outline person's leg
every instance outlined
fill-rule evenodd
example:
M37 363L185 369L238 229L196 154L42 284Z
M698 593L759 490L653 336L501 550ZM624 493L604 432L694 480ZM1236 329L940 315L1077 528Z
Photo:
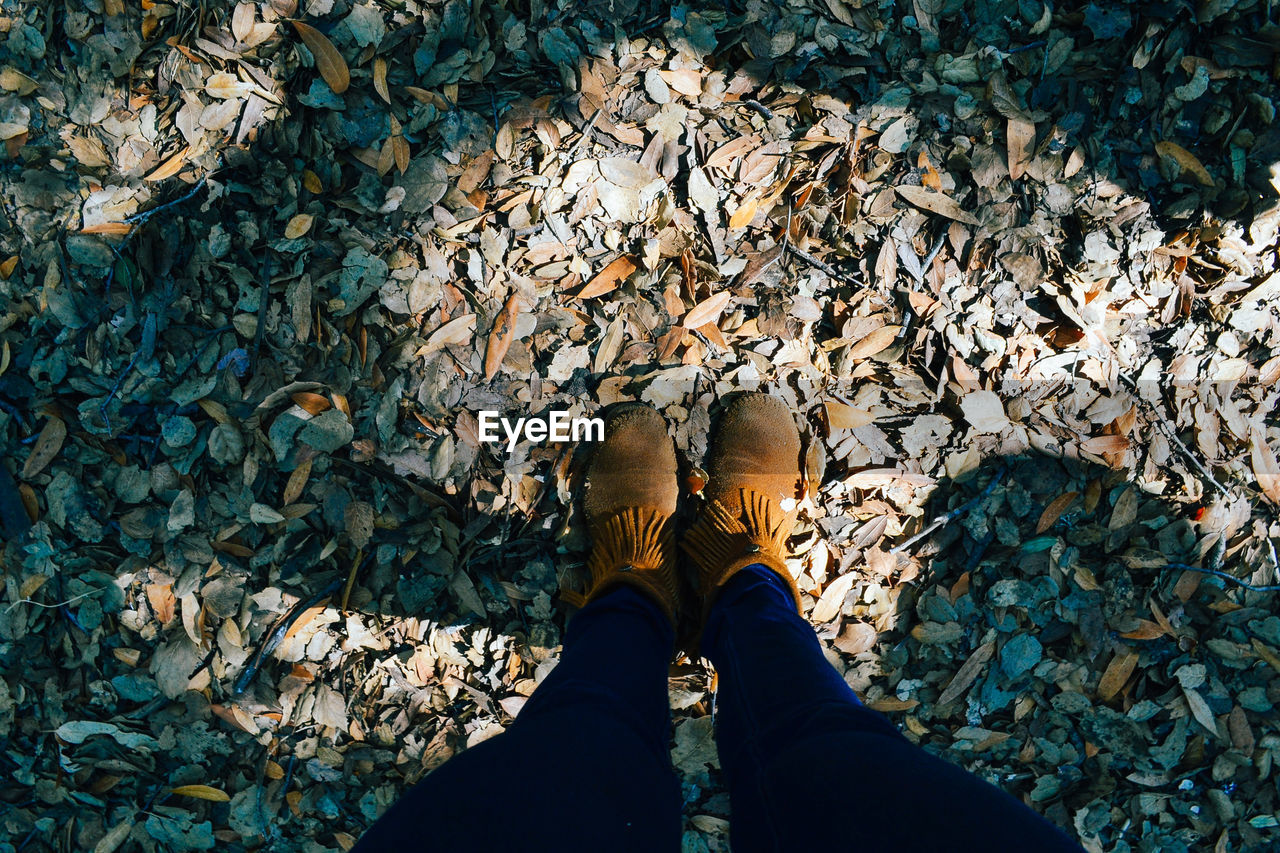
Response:
M1049 822L997 788L908 742L884 716L865 707L825 658L812 627L797 612L789 586L770 569L752 565L727 581L710 611L703 637L703 652L716 666L720 687L717 699L717 743L731 798L731 837L735 853L827 849L966 850L1079 851L1078 847Z
M632 587L619 586L590 601L570 622L560 662L535 691L509 730L456 756L423 779L370 828L355 849L361 853L386 850L655 851L679 849L681 792L670 761L667 675L675 636L669 619L652 599Z

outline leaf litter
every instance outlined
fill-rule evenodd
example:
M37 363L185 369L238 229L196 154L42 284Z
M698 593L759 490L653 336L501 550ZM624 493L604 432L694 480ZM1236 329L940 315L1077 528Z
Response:
M717 399L734 389L764 387L792 403L805 431L809 491L791 565L822 641L854 689L924 746L1004 786L1094 849L1270 849L1276 842L1280 620L1275 607L1279 429L1275 417L1279 210L1273 73L1280 36L1260 3L1059 8L1040 3L733 3L722 6L306 1L128 5L110 0L54 15L42 4L15 3L0 20L0 129L8 164L0 184L8 227L0 236L0 533L0 718L5 836L21 849L345 849L406 787L457 752L499 733L557 661L565 616L555 593L583 569L584 531L571 506L580 466L568 446L481 443L477 412L594 414L603 403L639 398L663 407L680 450L697 465ZM728 805L711 739L711 674L689 660L672 670L673 748L685 788L687 850L727 850Z

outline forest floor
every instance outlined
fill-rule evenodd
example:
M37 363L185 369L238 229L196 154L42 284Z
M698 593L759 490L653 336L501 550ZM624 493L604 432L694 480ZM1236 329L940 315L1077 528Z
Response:
M504 730L557 659L567 613L556 593L580 579L586 542L574 501L581 461L566 444L481 442L477 413L593 415L613 400L645 399L665 413L686 465L696 467L725 394L762 387L790 401L803 432L809 490L790 565L831 662L912 740L1004 787L1096 851L1269 850L1279 843L1280 618L1277 614L1280 136L1274 125L1280 31L1270 2L1052 4L1031 0L726 0L722 3L414 0L90 1L83 4L6 3L0 21L0 201L0 851L344 850L411 784L452 755ZM712 743L711 671L688 659L672 669L673 755L685 789L685 851L726 851L729 805Z

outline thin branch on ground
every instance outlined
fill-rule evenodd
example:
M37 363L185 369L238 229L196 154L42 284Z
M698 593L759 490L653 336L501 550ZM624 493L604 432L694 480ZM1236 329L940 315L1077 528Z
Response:
M957 507L934 518L932 522L912 537L890 549L889 553L894 554L903 551L924 538L936 530L945 526L970 511L979 503L990 495L1004 480L1009 470L1006 463L1000 467L987 485L979 494Z

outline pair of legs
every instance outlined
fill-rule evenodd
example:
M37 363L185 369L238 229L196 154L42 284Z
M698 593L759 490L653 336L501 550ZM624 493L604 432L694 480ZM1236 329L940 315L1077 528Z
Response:
M789 587L769 569L753 566L734 574L717 597L705 624L702 649L720 673L715 737L731 801L731 844L736 853L849 849L1078 851L1078 847L1051 824L1000 790L910 744L883 716L863 706L825 658L811 626L797 614ZM670 761L667 674L675 638L670 620L652 598L630 586L619 586L592 600L570 622L561 659L507 731L453 758L413 788L367 832L356 849L361 853L384 850L675 851L681 848L681 792Z

